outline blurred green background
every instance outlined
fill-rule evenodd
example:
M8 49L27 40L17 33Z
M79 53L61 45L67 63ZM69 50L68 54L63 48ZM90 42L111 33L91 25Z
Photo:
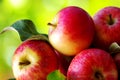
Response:
M47 23L51 21L54 17L57 12L61 9L67 6L78 6L82 8L88 12L92 17L97 11L106 6L115 6L120 7L120 0L0 0L0 31L4 28L9 26L18 20L25 19L29 19L33 21L36 26L38 32L43 33L48 33L48 28ZM12 60L12 56L15 50L20 44L21 42L17 32L11 31L9 31L1 35L0 36L0 79L4 80L8 80L6 79L13 77L11 65Z

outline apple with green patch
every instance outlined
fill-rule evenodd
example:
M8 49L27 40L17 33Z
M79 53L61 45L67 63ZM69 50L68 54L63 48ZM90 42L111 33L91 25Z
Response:
M91 17L86 11L81 8L74 6L71 6L64 8L58 12L52 22L48 23L49 29L49 36L48 34L49 40L51 44L56 50L64 55L71 56L76 55L76 54L84 49L88 48L91 44L92 40L93 42L94 32L94 25L93 21Z

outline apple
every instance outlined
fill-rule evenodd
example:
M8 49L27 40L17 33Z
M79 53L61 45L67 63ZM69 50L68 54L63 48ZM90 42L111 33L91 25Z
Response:
M101 49L93 48L89 49L86 49L82 51L75 56L71 62L69 67L68 69L67 76L67 80L118 80L118 74L117 70L116 65L113 59L109 53Z
M117 80L120 80L120 53L118 53L114 56L114 60L115 60L118 71L118 73L119 79Z
M120 9L119 7L109 6L107 7L105 7L100 10L93 16L93 20L95 25L95 33L96 31L95 40L93 42L94 47L100 48L105 50L109 50L108 49L111 43L116 42L119 44L120 44L120 16L119 12L120 14Z
M59 62L58 57L55 51L54 52L54 48L47 42L43 40L27 40L23 42L16 50L13 56L12 65L13 73L16 79L19 80L46 80L47 75L53 71L59 68Z
M93 42L94 32L94 24L92 19L90 15L84 10L78 7L74 6L68 6L70 7L66 7L59 11L56 15L52 22L48 23L49 29L48 35L49 39L49 40L51 44L56 50L64 55L71 56L76 55L76 54L84 49L88 48L91 44L92 40Z

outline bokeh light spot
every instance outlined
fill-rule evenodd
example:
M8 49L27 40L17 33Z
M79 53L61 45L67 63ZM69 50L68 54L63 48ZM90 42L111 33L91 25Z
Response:
M12 7L17 8L25 7L23 6L26 4L27 0L9 0L9 4L10 3Z

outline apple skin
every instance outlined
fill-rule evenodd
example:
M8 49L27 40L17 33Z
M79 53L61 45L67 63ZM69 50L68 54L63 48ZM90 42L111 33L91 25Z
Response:
M77 55L75 56L70 64L70 65L68 69L67 76L67 80L118 80L118 74L117 69L115 63L113 59L108 52L105 51L100 49L94 48L90 49L87 49L82 51Z
M93 20L95 25L95 33L96 31L95 40L93 42L94 47L100 48L105 50L109 50L108 49L111 43L116 42L120 45L120 13L119 15L120 11L120 8L111 6L107 6L109 7L106 7L100 10L93 16Z
M63 55L60 53L56 51L57 56L58 54L59 64L59 68L60 72L64 74L66 77L67 75L67 71L71 61L72 60L74 56L67 56Z
M114 58L118 71L118 75L119 79L117 80L120 80L120 53L118 53L112 58Z
M28 41L24 41L16 50L13 56L12 65L13 73L16 79L19 80L46 80L47 75L51 72L59 68L59 64L58 57L54 50L54 49L48 42L40 40L26 40Z
M84 10L78 7L74 6L71 6L64 8L57 13L55 17L51 23L48 23L49 29L49 36L48 34L49 40L51 44L56 50L64 55L71 56L75 55L82 50L88 48L90 46L92 41L93 41L94 33L94 24L92 19L90 15Z

